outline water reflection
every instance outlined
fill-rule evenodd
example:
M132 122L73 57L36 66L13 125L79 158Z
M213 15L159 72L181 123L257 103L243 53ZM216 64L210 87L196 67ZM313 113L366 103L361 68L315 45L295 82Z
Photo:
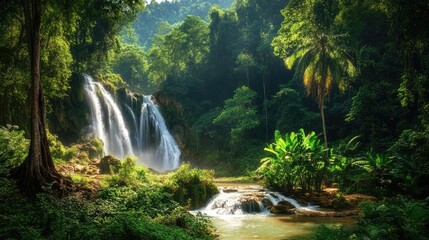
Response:
M286 239L306 239L310 237L319 224L337 224L339 223L351 226L355 221L351 218L316 217L296 216L298 215L283 216L256 214L250 214L248 215L240 215L214 216L210 217L217 230L217 234L219 234L220 239L227 240L232 239L236 240L255 239L271 239L275 240Z

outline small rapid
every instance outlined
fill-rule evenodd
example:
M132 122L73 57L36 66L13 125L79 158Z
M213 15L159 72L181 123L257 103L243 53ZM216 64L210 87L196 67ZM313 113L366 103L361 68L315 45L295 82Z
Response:
M317 206L312 205L304 206L294 199L256 185L239 185L233 184L236 186L219 186L220 193L212 198L205 208L191 212L195 214L199 212L210 218L221 240L238 240L259 239L264 240L268 239L272 240L295 239L309 238L315 230L321 224L336 224L341 223L350 226L354 223L352 218L317 217L298 214L304 212L315 212L319 211ZM292 211L287 214L271 214L270 209L277 205L287 205ZM296 212L297 214L291 214Z
M234 215L257 214L270 214L270 208L279 204L286 202L290 205L290 209L306 210L311 211L317 209L317 206L304 206L300 204L294 199L285 196L277 192L270 191L260 186L254 186L226 187L220 187L219 190L221 192L212 198L205 208L200 210L204 214L211 216Z

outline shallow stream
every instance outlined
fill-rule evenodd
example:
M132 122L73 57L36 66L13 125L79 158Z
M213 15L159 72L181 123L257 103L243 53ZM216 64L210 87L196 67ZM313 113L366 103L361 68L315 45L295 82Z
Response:
M269 205L278 203L280 201L288 201L298 209L304 209L310 211L317 211L317 206L302 206L293 199L289 198L278 193L268 191L268 190L256 185L234 185L232 186L219 186L220 193L212 199L206 208L199 210L204 214L209 216L217 230L220 239L227 240L268 239L307 239L313 234L318 225L323 224L342 224L346 226L352 226L354 222L353 218L345 217L312 217L296 215L276 215L269 213L268 209Z

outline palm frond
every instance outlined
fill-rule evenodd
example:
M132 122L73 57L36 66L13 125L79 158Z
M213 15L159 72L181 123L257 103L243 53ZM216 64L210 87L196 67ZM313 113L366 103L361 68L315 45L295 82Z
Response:
M292 69L293 66L297 60L302 58L310 49L303 47L301 47L294 51L290 56L285 59L285 65L286 65L288 69Z

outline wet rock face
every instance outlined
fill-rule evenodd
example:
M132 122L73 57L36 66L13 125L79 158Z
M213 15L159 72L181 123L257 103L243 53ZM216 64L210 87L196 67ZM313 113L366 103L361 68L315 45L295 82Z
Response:
M261 199L259 197L253 196L243 196L241 199L241 208L244 213L258 213L263 211L263 207L261 203Z
M83 90L83 77L74 73L70 81L70 87L65 98L56 100L51 104L53 109L47 114L50 131L58 136L61 141L65 144L69 144L77 142L81 137L83 132L85 132L85 128L90 124L90 110L88 105L85 101Z

